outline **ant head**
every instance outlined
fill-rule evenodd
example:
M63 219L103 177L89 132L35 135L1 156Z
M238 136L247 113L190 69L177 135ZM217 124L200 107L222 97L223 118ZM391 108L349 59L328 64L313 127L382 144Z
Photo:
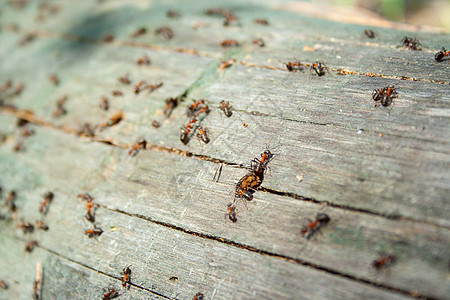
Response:
M319 213L318 215L317 213L316 220L322 223L328 223L330 220L329 216L327 214L323 213Z

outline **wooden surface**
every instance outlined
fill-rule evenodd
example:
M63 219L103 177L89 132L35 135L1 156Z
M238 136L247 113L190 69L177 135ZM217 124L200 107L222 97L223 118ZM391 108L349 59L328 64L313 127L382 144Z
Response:
M432 28L393 24L368 15L366 21L376 33L376 39L365 38L360 12L338 17L340 10L320 14L321 5L285 2L195 1L83 1L75 5L69 0L47 2L60 8L55 14L33 1L22 9L6 1L0 2L0 85L9 80L26 85L20 96L4 92L0 115L0 184L3 190L0 214L0 277L10 288L0 291L0 299L28 299L32 296L37 262L42 262L44 277L42 289L43 299L101 299L105 288L114 285L124 299L192 299L199 291L208 299L450 299L450 130L450 60L436 63L433 55L450 41L450 36ZM246 174L249 163L269 146L276 155L262 185L250 203L238 202L236 224L225 218L228 203L233 201L236 183ZM187 124L186 109L194 99L205 99L212 110L202 122L210 131L211 142L206 145L194 138L185 146L179 140L180 127ZM83 233L94 226L85 219L86 204L76 197L88 191L98 206L95 212L96 224L105 232L99 237L90 239ZM392 108L373 107L372 89L394 84L399 95ZM332 220L310 241L301 236L300 229L320 212L325 212ZM88 137L77 134L83 123L101 124L121 110L125 118L118 124ZM222 18L202 13L213 6L230 9L239 19L238 23L223 27ZM24 234L17 226L21 220L33 222L44 219L50 230ZM143 80L164 85L152 93L133 94L133 85ZM397 46L404 35L419 38L424 50L412 51ZM378 271L371 262L384 255L396 255L396 264ZM183 95L184 99L167 119L163 113L166 99ZM48 190L56 194L46 216L39 214L40 203ZM308 70L313 61L323 61L330 72L318 78ZM127 152L139 137L148 140L147 148L131 158ZM24 138L16 124L19 117L28 121L35 134ZM17 191L17 212L9 212L4 201L11 190ZM219 101L228 100L235 109L230 119L218 112ZM288 73L283 64L296 58L303 63L304 71ZM121 289L121 271L131 265L131 289ZM67 115L53 116L58 99L67 95ZM154 30L163 25L171 27L175 36L168 41ZM240 47L224 48L219 44L226 39L238 39ZM225 71L217 71L222 61L232 58L237 62ZM147 34L133 39L129 36L142 25L148 28ZM23 251L27 241L37 240L39 244L30 254ZM101 95L109 99L110 109L105 112L99 107ZM138 57L150 56L151 65L136 65ZM124 85L116 79L129 73L132 85ZM27 32L36 34L33 41L20 45ZM182 16L169 19L165 13L172 8ZM254 38L264 38L265 48L251 44ZM219 182L212 180L219 165L223 166ZM52 73L61 79L57 86L48 81ZM253 19L268 19L268 26L253 23ZM102 40L109 33L116 38L109 44ZM23 151L13 151L18 142L24 145ZM162 123L159 129L151 125L153 119ZM113 90L123 91L123 96L113 97Z

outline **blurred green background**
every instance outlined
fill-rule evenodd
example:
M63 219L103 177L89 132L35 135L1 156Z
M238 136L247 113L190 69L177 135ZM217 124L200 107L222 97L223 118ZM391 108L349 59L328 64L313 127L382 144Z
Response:
M450 0L320 0L318 1L341 6L352 6L358 8L362 8L370 10L379 14L388 20L402 22L418 25L427 25L444 28L448 32L450 32Z

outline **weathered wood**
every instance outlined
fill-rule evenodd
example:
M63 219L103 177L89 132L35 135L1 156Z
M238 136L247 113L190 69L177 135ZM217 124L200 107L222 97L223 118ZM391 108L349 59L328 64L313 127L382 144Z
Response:
M44 9L33 1L23 9L13 9L8 2L1 2L0 85L8 80L26 83L21 95L4 97L0 111L0 131L5 137L0 145L0 173L4 200L10 190L17 190L17 212L13 214L1 206L0 278L10 283L10 289L0 292L0 298L30 298L37 260L43 263L45 280L43 290L44 298L98 298L110 283L119 288L122 268L132 265L132 286L121 298L190 299L199 291L209 298L306 298L397 298L422 297L445 299L450 292L448 269L450 236L447 201L449 197L450 160L448 124L450 69L448 62L435 63L434 54L449 37L447 33L396 30L403 25L380 22L373 41L363 35L364 26L332 22L323 17L312 17L302 4L288 12L289 3L222 1L213 5L230 9L240 21L223 27L221 17L204 15L204 10L211 7L211 2L166 3L87 1L75 5L70 1L57 1L60 11L37 21ZM230 222L225 215L228 203L233 201L236 182L248 172L249 161L268 147L276 154L260 190L249 203L237 202L237 223ZM212 111L201 123L209 129L211 142L206 145L194 138L185 146L180 141L179 128L187 123L186 110L192 99L205 98ZM87 191L94 197L96 224L104 231L101 237L89 239L83 231L94 226L85 219L86 204L76 196ZM373 107L372 90L394 84L399 94L393 108ZM301 229L320 212L325 212L332 220L309 241L301 236ZM94 137L80 136L78 132L84 123L99 125L121 110L125 118L112 128L96 129ZM24 235L16 225L21 219L32 222L42 218L51 229ZM410 51L397 46L404 35L420 38L424 51ZM136 96L132 87L143 79L152 84L163 82L163 86L150 93L143 91ZM374 260L384 255L396 255L396 264L378 271L372 265ZM330 70L323 78L313 75L308 68L313 61L323 61ZM37 211L46 191L56 194L45 218ZM24 138L16 125L18 117L26 119L37 134ZM135 158L128 155L129 147L140 137L150 142ZM184 96L169 118L163 114L166 98ZM230 119L219 113L219 101L228 99L235 109ZM296 58L302 62L304 71L289 73L283 64ZM175 36L168 41L154 31L163 24L172 28ZM67 94L66 115L53 116L58 100ZM22 250L29 239L37 239L40 245L30 254ZM240 46L230 49L220 46L223 39L238 39ZM237 62L229 68L219 72L220 62L232 58ZM136 39L129 36L142 25L149 31ZM99 108L102 95L109 99L109 111ZM166 18L168 9L180 10L180 18ZM139 65L135 62L144 55L150 57L151 65ZM19 45L27 33L35 32L35 40ZM211 180L220 164L223 170L218 182ZM132 84L125 85L117 80L128 73ZM264 38L264 48L252 44L253 38ZM254 24L254 19L267 18L269 26ZM61 79L57 86L48 79L54 73ZM24 145L24 151L12 151L19 141ZM103 41L107 33L115 36L112 42ZM153 119L162 123L160 128L151 127ZM121 91L123 96L113 97L113 91Z

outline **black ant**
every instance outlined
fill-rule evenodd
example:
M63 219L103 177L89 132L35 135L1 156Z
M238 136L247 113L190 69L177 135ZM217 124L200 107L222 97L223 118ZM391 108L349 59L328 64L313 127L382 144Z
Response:
M409 49L414 50L421 51L422 49L421 45L417 39L413 39L409 37L406 36L402 39L401 44L401 45L408 48Z
M219 108L224 113L226 117L230 117L232 116L232 112L233 108L228 101L221 100Z
M324 66L326 65L320 62L315 62L311 65L310 70L314 70L318 76L322 76L325 75L325 69L329 74L328 67Z
M306 239L308 240L318 231L325 225L330 221L330 219L328 215L324 213L320 213L316 215L316 219L305 226L301 229L302 237L306 235Z
M437 53L436 52L435 59L438 62L442 61L444 57L446 57L450 56L450 50L448 51L447 52L445 48L441 48L443 49L441 50Z

